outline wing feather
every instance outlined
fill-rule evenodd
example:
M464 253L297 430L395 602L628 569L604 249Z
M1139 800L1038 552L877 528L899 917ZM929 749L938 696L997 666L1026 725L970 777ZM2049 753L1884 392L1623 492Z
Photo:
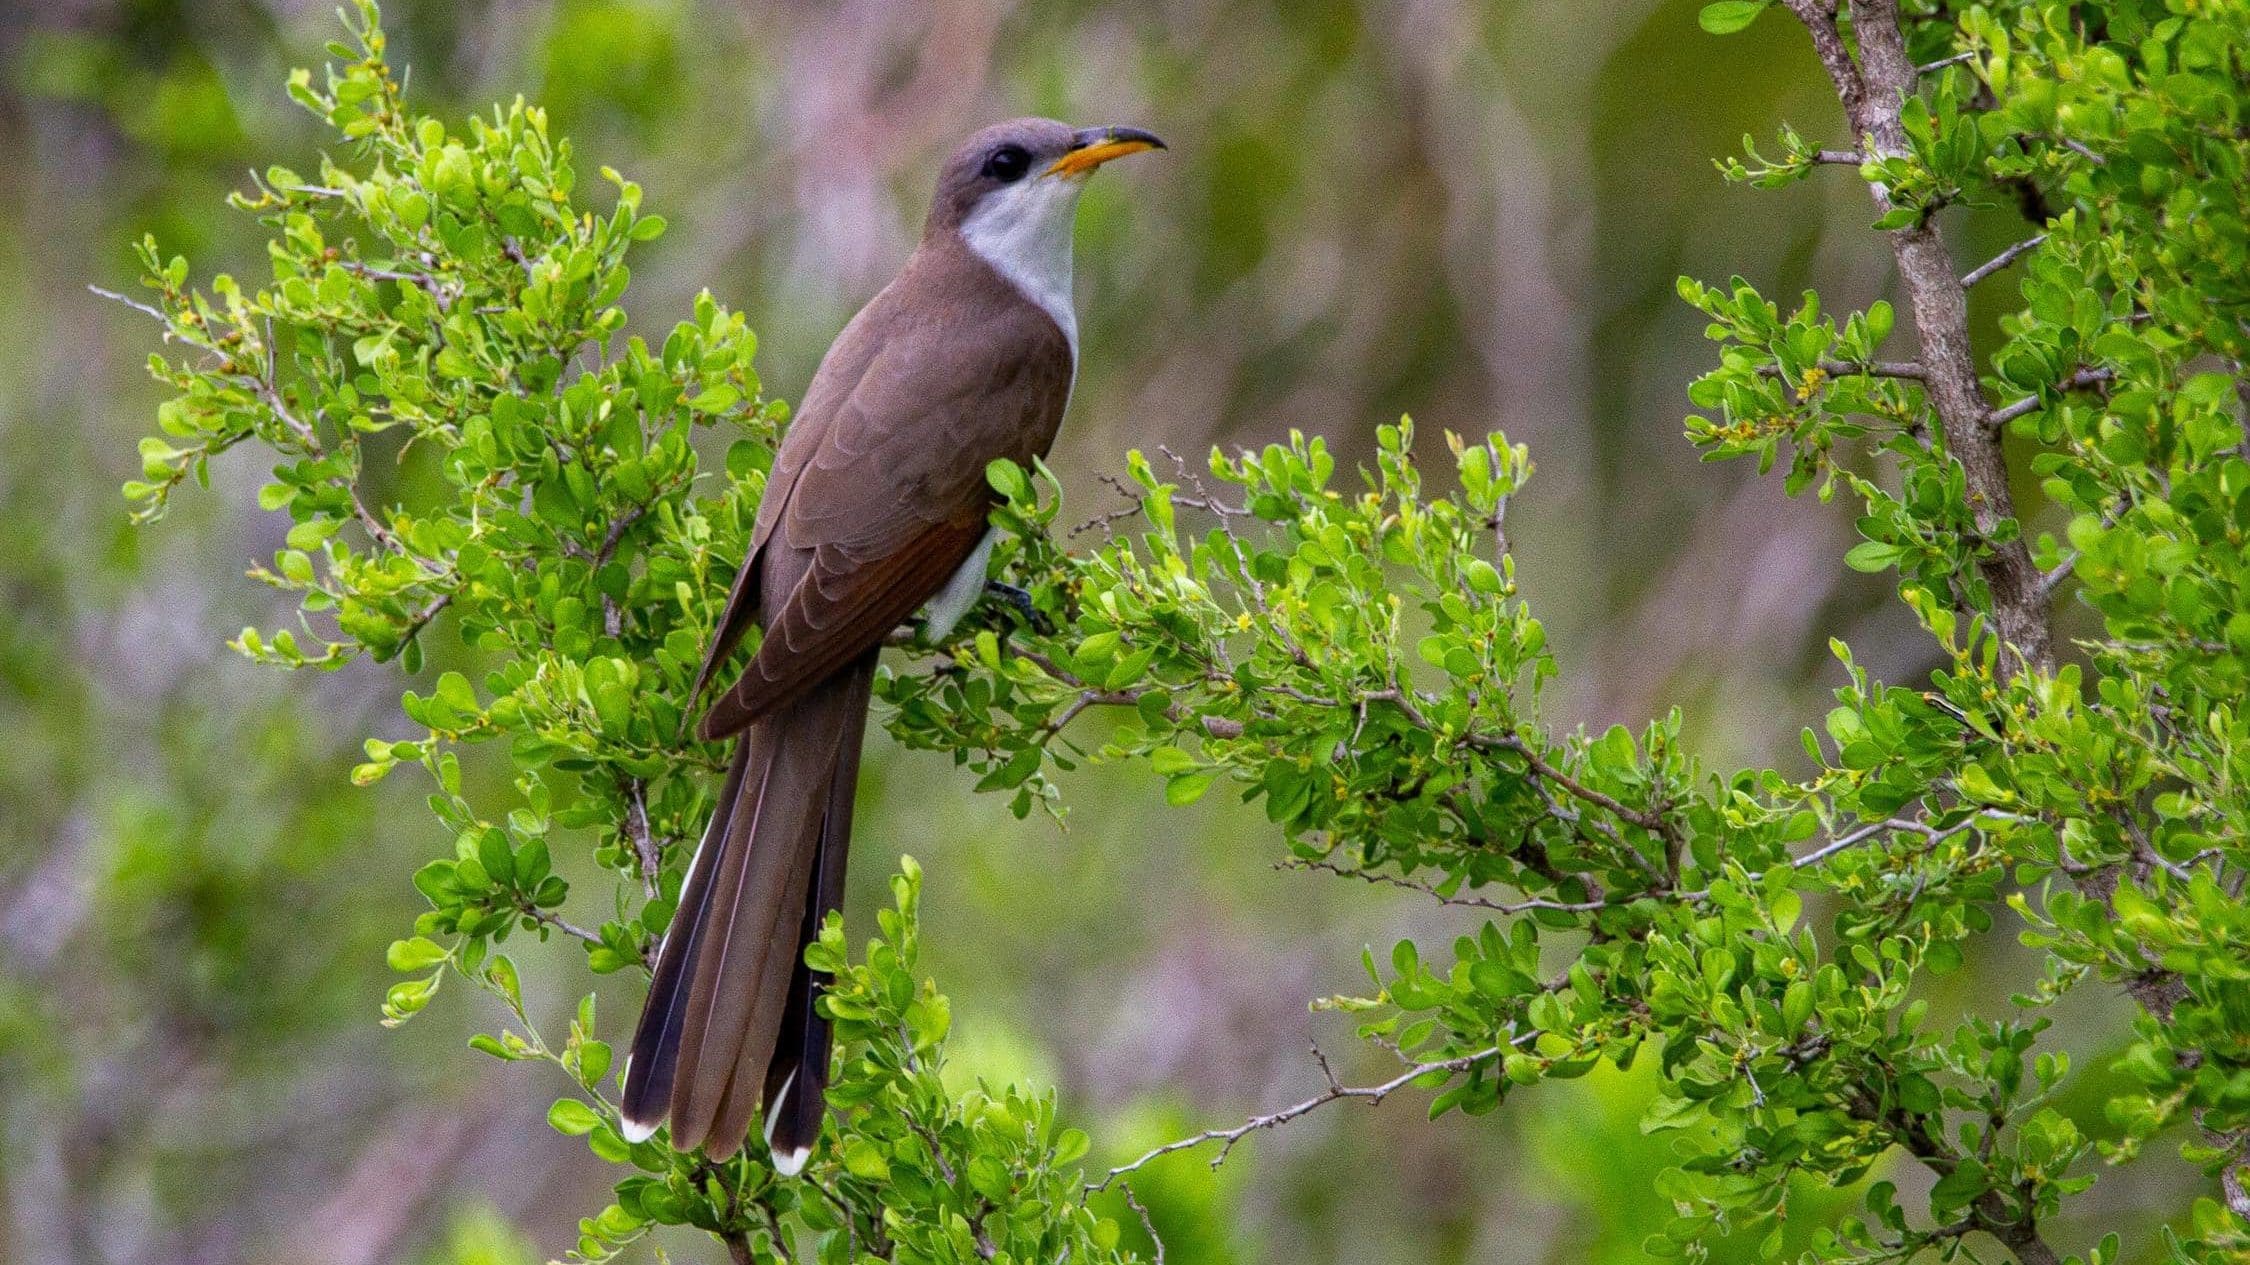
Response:
M704 716L698 730L707 741L733 734L789 703L871 650L942 588L974 550L986 529L993 498L983 472L990 461L1001 456L1024 462L1047 451L1061 420L1075 367L1067 342L1050 317L1015 294L979 260L940 259L907 273L852 323L816 376L805 410L777 455L746 568L745 591L756 590L767 634L743 674Z

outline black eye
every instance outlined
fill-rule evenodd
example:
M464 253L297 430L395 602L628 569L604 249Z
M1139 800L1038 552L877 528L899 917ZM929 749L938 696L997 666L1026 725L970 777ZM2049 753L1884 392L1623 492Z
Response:
M987 177L1006 183L1011 183L1023 177L1029 170L1031 159L1027 151L1016 144L1004 144L992 152L984 165L983 174Z

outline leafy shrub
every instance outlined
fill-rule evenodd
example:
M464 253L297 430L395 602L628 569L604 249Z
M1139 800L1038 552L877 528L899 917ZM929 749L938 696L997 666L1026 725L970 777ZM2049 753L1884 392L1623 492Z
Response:
M1849 566L1891 572L1942 662L1920 688L1876 681L1835 644L1849 681L1804 743L1807 772L1706 770L1681 743L1679 714L1594 735L1556 731L1539 706L1556 661L1518 586L1503 527L1532 463L1504 438L1447 439L1454 491L1426 490L1411 423L1380 428L1375 469L1342 477L1319 437L1189 464L1130 454L1125 496L1074 554L1044 472L995 467L1004 567L1037 618L997 605L880 678L885 727L904 744L945 751L1018 811L1062 811L1062 776L1088 757L1145 765L1180 805L1222 788L1263 805L1295 865L1414 889L1485 915L1478 934L1367 958L1368 994L1323 1000L1403 1061L1399 1076L1172 1143L1088 1183L1076 1167L1090 1145L1045 1099L1007 1088L954 1097L938 1079L949 1007L916 969L918 868L906 861L878 935L855 960L835 922L812 951L841 1040L834 1123L802 1181L776 1180L757 1148L724 1164L622 1140L607 1092L616 1068L589 995L562 1037L530 1020L508 942L577 940L592 973L643 970L704 815L720 753L684 737L692 675L738 561L786 410L762 394L747 324L706 296L655 348L623 331L629 251L664 230L631 182L605 169L607 213L580 210L573 149L522 101L458 128L410 112L369 5L323 81L299 71L290 90L349 143L311 179L274 167L236 202L271 228L270 282L190 284L188 263L143 245L153 313L180 352L151 366L172 391L128 495L150 517L215 455L252 440L279 459L260 505L293 521L286 547L253 574L298 599L301 628L242 632L241 651L280 666L332 669L363 655L419 672L433 628L455 628L475 661L402 700L422 738L369 742L360 782L417 765L450 848L414 876L431 908L393 949L386 1022L405 1022L451 977L498 994L514 1022L473 1044L495 1058L555 1064L569 1080L549 1120L628 1172L578 1247L599 1260L659 1223L700 1226L744 1259L943 1261L1123 1260L1119 1208L1093 1199L1162 1154L1237 1141L1331 1102L1428 1087L1432 1112L1486 1113L1545 1082L1654 1059L1661 1087L1642 1127L1677 1134L1681 1159L1657 1191L1677 1215L1649 1252L1698 1258L1729 1236L1827 1261L1955 1255L1988 1236L2031 1265L2061 1259L2045 1229L2110 1164L2172 1137L2215 1181L2165 1238L2174 1260L2232 1260L2250 1249L2250 1018L2246 559L2250 466L2240 414L2250 319L2243 78L2250 12L2242 3L1789 4L1837 87L1850 141L1822 149L1795 132L1722 168L1763 186L1856 167L1896 263L1917 358L1881 360L1901 319L1887 302L1837 319L1812 294L1787 313L1748 282L1680 284L1720 344L1719 364L1690 387L1689 437L1711 457L1787 461L1789 491L1844 489L1866 507ZM2062 1098L2091 1052L2057 1045L2047 1012L2091 979L2121 985L2141 1006L2100 1121ZM1934 1001L1929 987L2008 925L2043 964L1995 1013ZM2043 230L1986 267L1958 269L1936 224L1949 206L2022 205ZM1791 1189L1804 1183L1863 1189L1865 1213L1787 1236ZM1966 294L2011 274L2023 298L1989 356L1972 352ZM370 505L360 475L370 454L406 454L395 503ZM587 848L606 882L584 894L555 872L555 847ZM510 780L465 777L461 747L504 740ZM1910 1209L1881 1167L1903 1154L1934 1178ZM725 466L697 484L696 429L729 437ZM1706 29L1739 30L1770 4L1709 4ZM1081 746L1088 712L1115 724Z

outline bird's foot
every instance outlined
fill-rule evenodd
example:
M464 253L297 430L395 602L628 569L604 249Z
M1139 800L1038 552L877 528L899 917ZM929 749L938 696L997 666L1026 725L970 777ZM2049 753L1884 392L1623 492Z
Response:
M1014 608L1027 626L1040 635L1052 635L1055 631L1053 623L1044 613L1038 610L1029 591L1021 587L996 580L987 580L986 592L1004 599Z

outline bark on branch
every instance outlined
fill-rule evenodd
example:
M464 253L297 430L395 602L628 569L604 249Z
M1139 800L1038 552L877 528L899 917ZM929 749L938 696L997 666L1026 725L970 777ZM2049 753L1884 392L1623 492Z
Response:
M2001 523L2016 518L2001 438L1986 425L1991 409L1983 397L1969 340L1966 292L1951 252L1927 220L1887 232L1922 348L1923 381L1950 453L1963 467L1972 523L1979 539L1978 570L1989 591L1997 630L2029 666L2052 667L2052 640L2042 580L2020 535L2001 541ZM1789 7L1806 27L1854 130L1872 156L1893 158L1910 152L1902 120L1902 103L1916 91L1921 72L1907 52L1895 0L1850 0L1849 14L1860 57L1854 62L1832 12L1819 0L1788 0ZM1877 182L1869 187L1879 213L1893 209L1887 188ZM2002 656L2002 673L2012 673L2021 665Z

